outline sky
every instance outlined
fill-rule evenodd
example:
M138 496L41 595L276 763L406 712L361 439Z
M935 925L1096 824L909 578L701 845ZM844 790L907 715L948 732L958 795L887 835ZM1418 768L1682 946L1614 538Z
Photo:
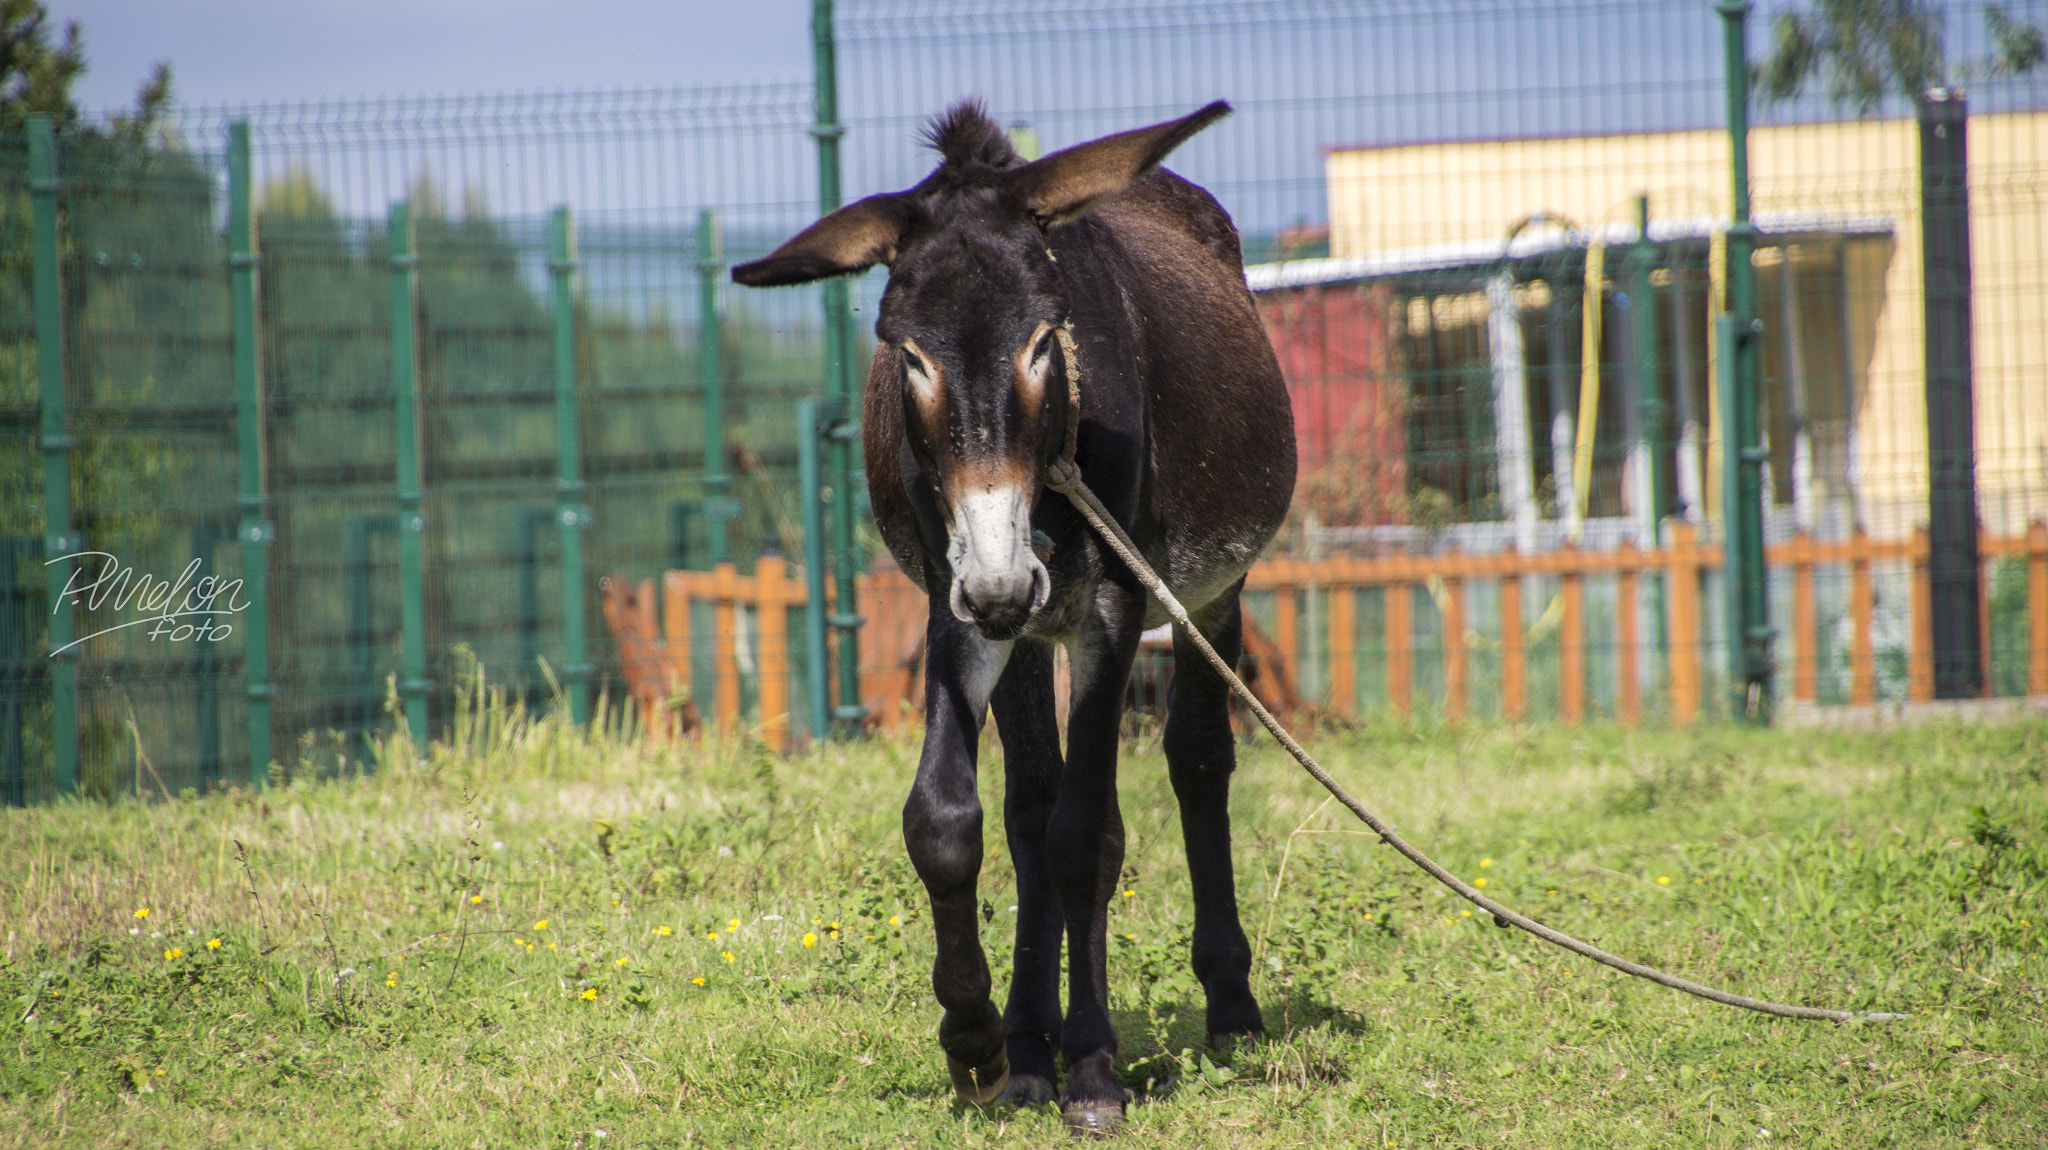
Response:
M1176 153L1174 167L1217 192L1247 231L1269 231L1326 217L1322 150L1339 145L1713 127L1724 119L1718 18L1708 0L1458 0L1014 0L1010 3L840 0L840 90L847 196L907 187L930 167L915 138L921 120L965 95L983 95L1002 119L1029 121L1049 149L1183 113L1221 96L1239 112ZM373 98L676 89L811 79L810 0L46 0L57 19L81 22L90 68L80 100L91 111L126 106L154 60L173 64L175 98L189 109ZM808 97L800 91L775 124L727 132L716 115L665 111L672 165L697 182L648 185L633 165L659 162L665 153L625 117L571 110L561 122L531 123L520 138L544 150L572 123L577 139L613 138L619 164L534 159L535 169L581 185L524 189L490 150L508 133L467 109L375 113L428 118L436 143L474 135L462 156L399 155L421 131L378 120L357 134L391 151L391 170L375 178L340 141L256 141L279 164L316 164L315 143L354 165L326 179L354 210L372 211L434 162L446 187L487 187L497 208L533 212L559 201L583 207L798 204L812 195ZM1973 92L1974 108L2042 101L2048 76ZM1759 120L1845 114L1817 96L1759 114ZM1981 40L1981 0L1959 0L1954 32ZM1753 54L1765 50L1769 14L1786 0L1761 0L1750 34ZM2006 0L2021 19L2048 23L2048 0Z
M686 86L809 78L809 0L580 0L106 0L45 0L56 22L80 22L90 70L78 87L82 107L98 110L128 105L153 62L167 59L172 65L175 97L182 103L202 105L289 102L315 99Z

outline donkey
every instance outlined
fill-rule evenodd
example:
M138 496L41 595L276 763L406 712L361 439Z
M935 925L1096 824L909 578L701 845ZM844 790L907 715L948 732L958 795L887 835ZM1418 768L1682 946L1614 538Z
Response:
M780 286L889 266L863 408L865 462L875 520L897 564L928 593L926 734L904 816L905 845L931 900L940 1040L955 1091L972 1104L1042 1105L1055 1097L1057 1051L1068 1069L1060 1106L1070 1129L1101 1134L1121 1124L1126 1094L1115 1074L1116 1036L1107 1004L1106 912L1121 875L1125 840L1115 787L1124 694L1141 634L1167 617L1067 501L1043 489L1048 467L1069 458L1227 661L1240 657L1242 578L1285 518L1296 477L1293 423L1283 378L1243 280L1240 242L1229 215L1209 193L1159 166L1169 151L1230 112L1221 101L1175 121L1116 134L1025 163L979 102L965 101L934 120L925 138L943 162L911 190L870 197L831 213L764 258L732 270L741 285ZM1182 821L1195 905L1192 957L1214 1045L1264 1034L1234 888L1226 792L1236 762L1226 684L1180 634L1164 746ZM1004 752L1006 830L1018 883L1014 970L1005 1010L996 1012L976 918L983 817L976 786L978 733L992 708ZM1068 743L1063 758L1055 721L1053 643L1066 646L1072 671ZM1062 932L1068 955L1066 1011L1058 1006Z

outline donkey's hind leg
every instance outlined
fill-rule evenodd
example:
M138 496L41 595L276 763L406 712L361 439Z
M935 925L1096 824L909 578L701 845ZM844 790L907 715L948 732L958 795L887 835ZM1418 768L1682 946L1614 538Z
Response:
M1212 1045L1224 1046L1241 1036L1257 1037L1264 1032L1263 1018L1248 985L1252 953L1241 924L1234 886L1228 805L1229 780L1235 768L1235 744L1229 718L1229 686L1178 626L1174 632L1175 665L1169 714L1163 737L1172 786L1178 799L1195 909L1192 949L1193 967L1207 998L1207 1027ZM1235 668L1242 648L1241 584L1197 614L1197 622L1224 661Z
M1004 1017L1011 1078L1001 1100L1026 1107L1049 1103L1056 1095L1055 1055L1061 1039L1060 960L1065 917L1046 862L1046 826L1056 798L1063 765L1056 720L1052 645L1039 639L1018 640L990 702L1004 750L1006 832L1017 879L1014 970Z

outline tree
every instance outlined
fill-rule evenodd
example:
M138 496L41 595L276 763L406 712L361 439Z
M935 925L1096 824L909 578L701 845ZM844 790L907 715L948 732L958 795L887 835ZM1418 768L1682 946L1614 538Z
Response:
M49 15L40 0L0 0L0 139L21 132L25 115L41 112L52 116L60 132L76 126L82 117L71 88L88 69L79 23L75 20L65 23L61 43L52 43ZM133 110L111 117L106 133L128 143L140 143L157 123L170 99L171 75L169 63L158 62L140 87Z
M1814 12L1782 11L1774 21L1772 54L1754 71L1759 89L1769 98L1781 100L1796 96L1818 75L1826 76L1828 96L1839 102L1854 102L1863 113L1874 109L1886 94L1894 91L1919 105L1932 90L1949 88L1986 75L2025 74L2042 64L2048 43L2039 27L2013 20L2000 5L1985 8L1993 51L1989 58L1973 61L1947 59L1943 43L1941 9L1925 0L1816 0Z
M209 175L189 157L159 147L155 132L170 99L170 70L164 63L151 68L131 108L100 119L80 109L73 88L88 66L78 23L56 28L40 0L0 0L0 199L0 313L8 333L0 339L0 406L32 421L39 402L31 295L33 251L26 140L28 116L48 115L58 136L61 175L69 182L59 196L59 265L78 270L81 252L147 252L171 266L198 250L215 261ZM33 435L10 435L0 446L0 595L16 622L0 627L0 802L18 803L32 793L27 763L46 762L56 743L47 645L40 633L50 609L25 610L44 574L40 560L47 533L40 444ZM192 349L204 345L185 321L193 309L167 277L103 276L62 275L67 393L92 396L110 378L132 384L108 405L117 409L162 382L193 376ZM148 510L148 496L187 487L178 456L127 432L130 419L119 414L99 419L71 450L72 505L87 513L72 523L90 540L118 533L123 540L160 538L168 529L163 515ZM89 314L143 315L182 338L143 343L112 341L96 356L80 335L90 327ZM106 718L91 718L82 734L88 765L113 763L119 732ZM113 785L102 771L83 780L89 790ZM149 173L147 187L133 176Z
M1971 372L1971 281L1966 136L1967 101L1960 84L1985 76L2026 74L2042 64L2048 43L2039 27L2013 19L1997 4L1984 9L1992 50L1986 59L1954 59L1945 51L1942 7L1924 0L1815 0L1812 12L1785 11L1774 20L1772 52L1752 73L1768 98L1789 99L1824 74L1829 97L1868 113L1893 91L1912 102L1920 130L1921 213L1933 653L1936 698L1980 696L1985 685L1981 629L1977 507L1974 468L1974 408Z

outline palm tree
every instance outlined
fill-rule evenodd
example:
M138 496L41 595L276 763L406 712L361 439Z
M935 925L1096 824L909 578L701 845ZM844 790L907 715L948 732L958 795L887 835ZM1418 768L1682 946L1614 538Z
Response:
M2028 73L2042 64L2048 45L2039 27L2013 19L1997 4L1984 9L1993 52L1984 60L1952 60L1944 50L1942 8L1925 0L1815 0L1811 12L1783 11L1774 20L1770 57L1752 71L1764 96L1782 100L1798 95L1815 77L1825 75L1829 97L1867 113L1894 91L1912 101L1920 128L1926 407L1930 479L1929 526L1935 697L1958 698L1980 695L1984 689L1971 364L1971 282L1966 139L1967 100L1959 83L1988 75Z

